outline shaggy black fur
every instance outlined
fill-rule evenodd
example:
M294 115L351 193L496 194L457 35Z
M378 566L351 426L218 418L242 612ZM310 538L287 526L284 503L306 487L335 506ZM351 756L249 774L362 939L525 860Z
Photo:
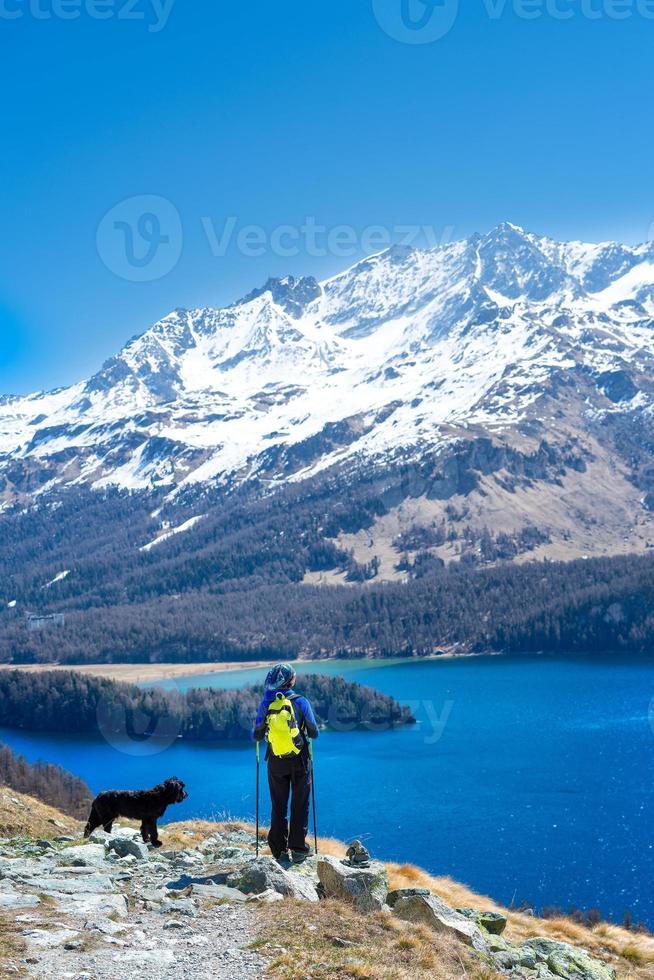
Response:
M88 838L97 827L102 826L107 833L111 831L114 820L120 816L141 821L141 835L145 843L151 842L154 847L162 846L158 836L157 819L163 816L169 804L181 803L189 795L185 790L185 784L176 777L171 777L161 784L145 791L121 791L111 790L100 793L93 801L89 818L84 831L84 836Z

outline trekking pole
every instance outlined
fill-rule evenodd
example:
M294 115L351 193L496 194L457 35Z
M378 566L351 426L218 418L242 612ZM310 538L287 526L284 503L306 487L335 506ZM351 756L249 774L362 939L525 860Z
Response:
M314 774L313 751L313 741L309 739L309 752L311 763L311 790L314 828L314 846L316 856L318 853L318 841L317 832L316 813L315 790Z
M259 852L259 795L260 773L260 745L259 741L256 741L256 857L258 860Z

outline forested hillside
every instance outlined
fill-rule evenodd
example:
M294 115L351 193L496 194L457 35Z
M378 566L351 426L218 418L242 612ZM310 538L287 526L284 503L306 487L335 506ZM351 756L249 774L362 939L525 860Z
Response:
M17 755L7 746L0 743L0 785L4 785L17 792L31 796L60 810L67 815L81 819L86 817L92 796L91 791L84 781L56 765L39 761L31 765L22 755Z
M240 660L317 655L425 655L454 644L471 651L648 651L653 641L654 557L651 553L565 562L533 561L520 565L498 556L496 539L469 534L460 512L450 514L449 523L467 544L457 560L445 564L437 555L443 528L417 528L397 538L397 567L403 570L403 581L377 583L373 562L363 566L338 547L338 535L368 527L404 496L426 491L415 469L386 471L343 492L329 480L288 487L268 498L244 491L225 496L215 492L192 495L175 504L159 502L171 523L186 521L202 510L206 516L196 525L149 550L139 550L155 534L152 497L143 494L71 492L46 505L3 514L0 529L0 662L92 662ZM63 613L66 624L28 629L27 613ZM341 584L313 584L310 573L340 569ZM520 548L529 548L539 539L535 530L531 538L521 535ZM502 540L503 554L510 556L509 542Z
M154 736L164 738L179 737L196 741L248 739L263 691L261 686L246 687L242 690L193 689L183 693L155 688L146 689L101 678L93 678L71 671L46 671L38 674L14 670L0 672L0 717L4 726L39 731L78 733L94 733L139 738ZM311 699L319 723L337 730L367 729L376 730L415 722L410 710L380 692L342 678L312 675L302 678L301 691Z

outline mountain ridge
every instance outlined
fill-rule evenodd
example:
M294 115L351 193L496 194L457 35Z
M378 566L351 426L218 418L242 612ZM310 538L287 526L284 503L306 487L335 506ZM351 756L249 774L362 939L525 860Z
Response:
M175 310L129 342L88 380L62 389L3 401L0 417L0 473L13 460L26 460L46 487L82 482L142 489L224 479L248 479L267 445L293 445L344 419L363 419L368 411L396 403L392 426L379 423L373 436L356 440L355 452L372 457L425 440L446 443L443 427L479 425L503 429L509 420L518 421L530 406L526 384L544 384L555 367L570 369L583 327L593 333L583 348L585 365L614 367L621 355L600 332L612 331L625 353L644 353L644 331L651 331L654 295L654 246L558 244L505 222L485 235L426 250L391 247L320 283L310 277L275 279L225 309ZM149 438L167 439L167 455L147 451ZM411 403L432 398L427 418ZM604 292L585 293L583 283L604 286ZM323 398L331 400L328 412L320 407ZM458 371L464 383L454 383Z
M570 559L646 552L654 543L654 245L558 243L505 222L486 234L430 249L396 246L366 258L320 283L309 277L275 279L224 309L175 310L129 342L89 379L53 392L0 401L0 561L6 565L5 603L40 609L103 586L101 605L159 574L154 589L233 588L234 584L289 581L307 586L409 581L453 562L483 565L509 560ZM56 543L44 535L53 510L58 510Z

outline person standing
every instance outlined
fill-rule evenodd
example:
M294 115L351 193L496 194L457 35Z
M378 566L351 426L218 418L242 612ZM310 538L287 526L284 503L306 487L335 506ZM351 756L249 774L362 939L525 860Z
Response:
M281 863L291 862L290 849L294 863L302 861L312 850L307 844L312 774L308 739L317 739L319 732L312 707L308 699L294 691L296 673L293 667L284 663L273 666L265 679L265 693L260 705L254 725L253 736L256 741L267 741L266 758L268 766L268 781L271 799L271 820L268 841L273 856ZM290 800L290 827L288 817L289 796Z

